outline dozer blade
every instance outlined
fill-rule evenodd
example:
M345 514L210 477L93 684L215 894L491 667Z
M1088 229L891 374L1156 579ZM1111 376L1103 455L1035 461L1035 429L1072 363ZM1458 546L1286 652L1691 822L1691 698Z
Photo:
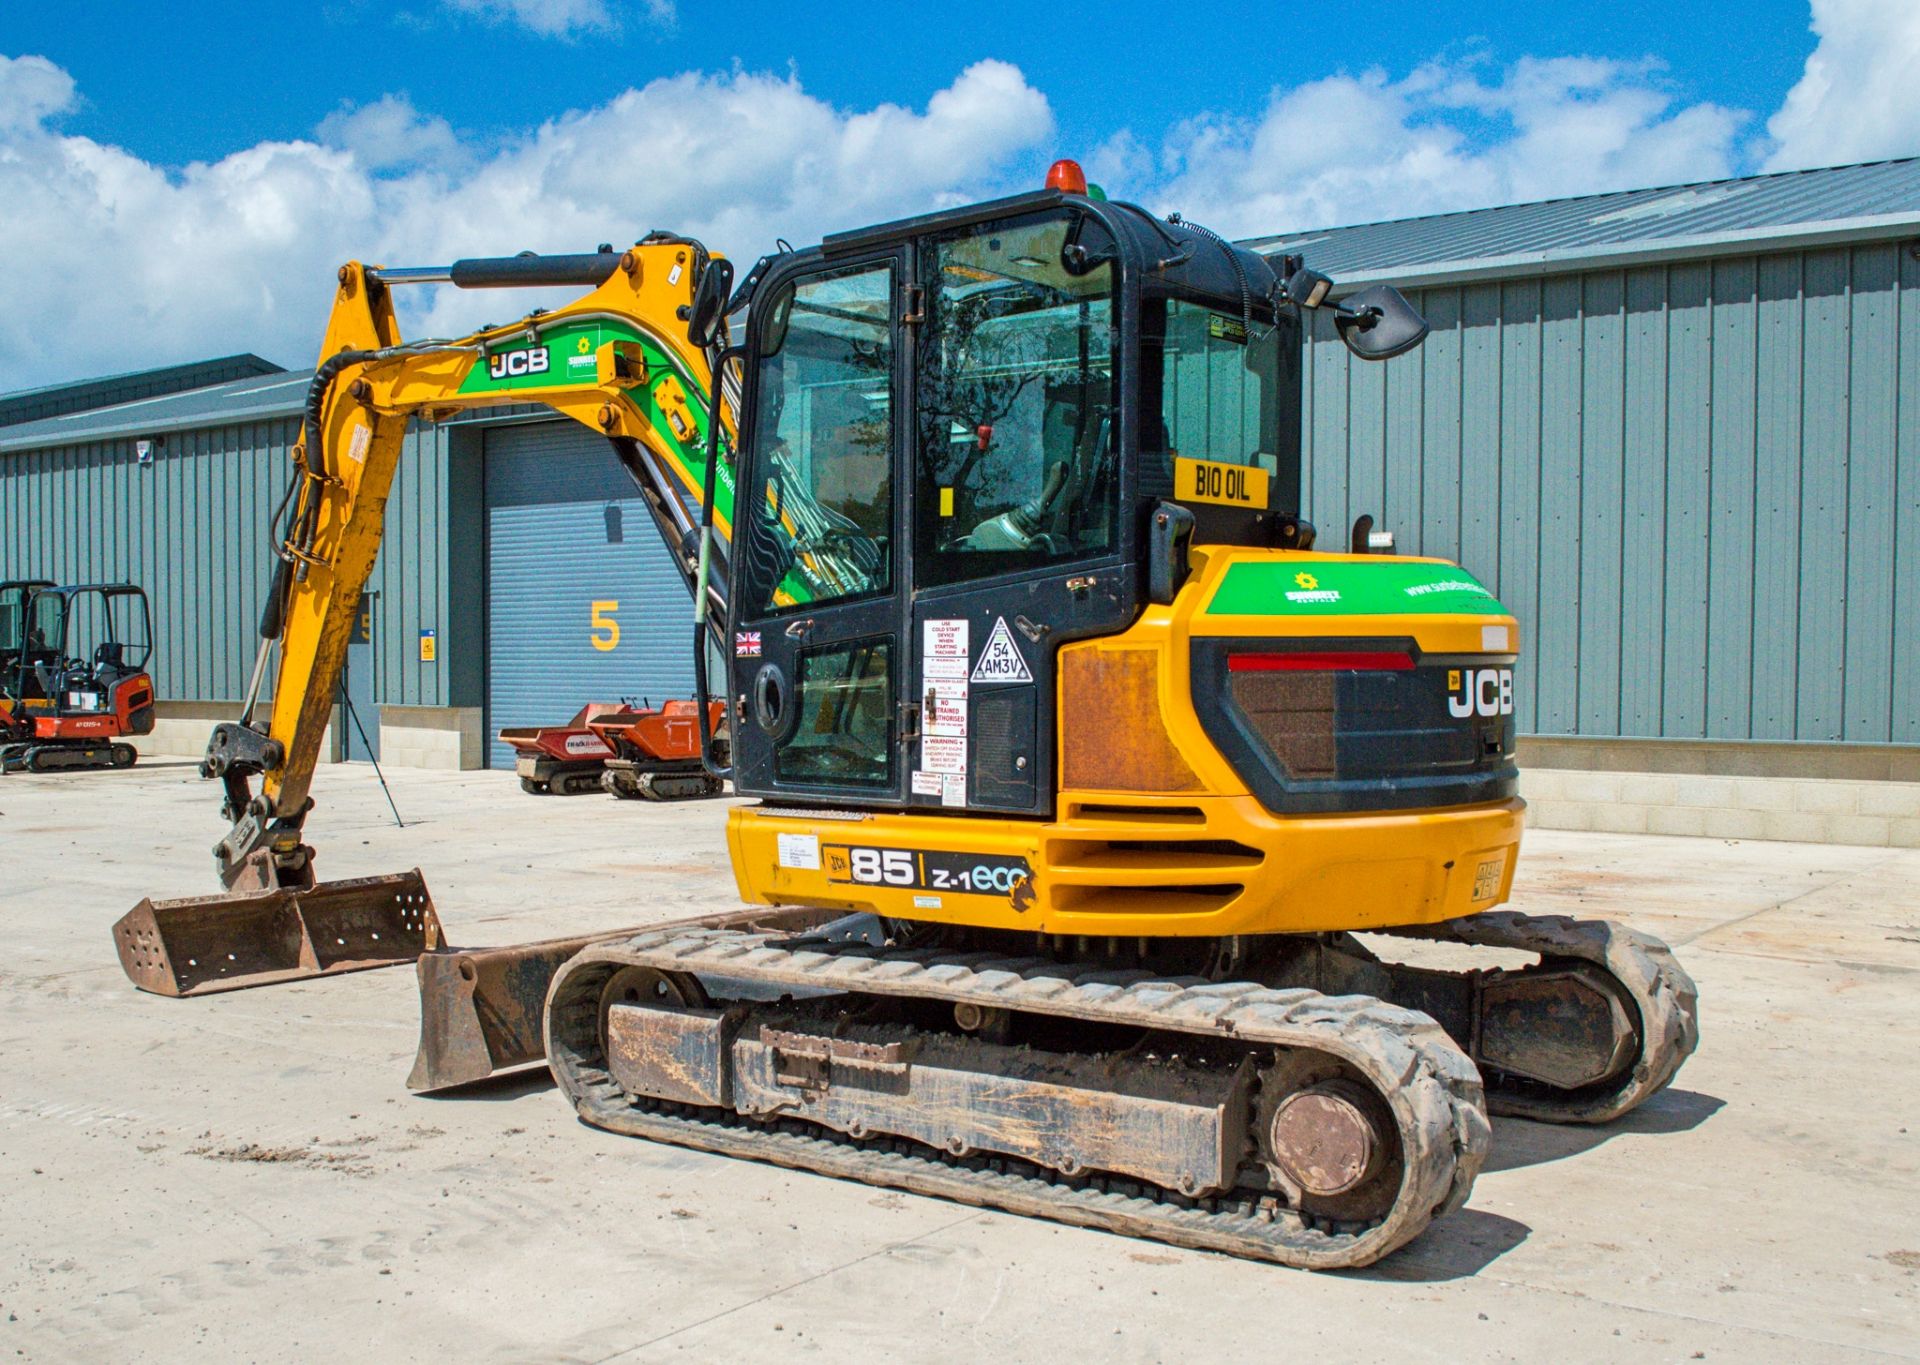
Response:
M484 949L441 949L421 953L417 963L421 1021L419 1047L406 1087L417 1092L435 1091L476 1081L512 1068L545 1061L544 1008L551 979L566 962L593 944L625 940L663 927L657 924L601 933ZM757 907L675 922L686 927L736 928L798 933L836 918L838 911Z
M145 899L115 925L114 938L123 968L137 988L175 997L195 996L399 964L441 945L442 931L420 870L405 873L320 883L304 890L282 889L164 900Z
M589 944L631 936L639 930L630 929L607 934L557 939L488 949L435 951L421 954L417 962L421 1015L419 1048L406 1085L412 1091L433 1091L486 1078L495 1072L543 1060L543 1009L550 980L559 967Z

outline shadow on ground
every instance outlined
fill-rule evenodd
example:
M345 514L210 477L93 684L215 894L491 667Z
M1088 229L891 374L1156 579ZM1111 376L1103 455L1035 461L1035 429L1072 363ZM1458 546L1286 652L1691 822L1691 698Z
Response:
M1491 1173L1548 1163L1585 1153L1622 1134L1661 1135L1691 1131L1725 1106L1720 1098L1683 1089L1667 1089L1656 1095L1628 1115L1604 1125L1557 1125L1516 1118L1495 1118L1491 1154L1482 1172Z
M462 1085L418 1094L415 1098L430 1101L469 1102L506 1102L555 1088L553 1077L545 1065L534 1065L494 1075Z
M1436 1283L1475 1276L1526 1240L1533 1229L1515 1219L1470 1207L1442 1217L1411 1243L1376 1265L1344 1274L1356 1279L1402 1283Z

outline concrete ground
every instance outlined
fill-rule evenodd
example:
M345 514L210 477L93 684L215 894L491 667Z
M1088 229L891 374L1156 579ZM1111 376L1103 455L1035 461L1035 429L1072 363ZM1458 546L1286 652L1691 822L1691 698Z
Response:
M1258 1360L1313 1350L1335 1358L1696 1359L1920 1358L1920 851L1574 833L1531 835L1514 899L1520 909L1615 916L1673 941L1702 989L1704 1042L1673 1088L1621 1123L1592 1131L1497 1120L1494 1154L1467 1207L1370 1272L1314 1276L646 1144L580 1126L540 1072L443 1099L404 1092L417 1021L412 973L402 968L186 1002L136 994L118 970L109 925L142 895L207 891L217 800L186 764L157 763L125 773L0 777L0 1351L35 1358L639 1360L661 1357L1068 1361ZM312 830L328 878L423 867L453 942L484 945L665 919L729 906L720 803L665 808L596 797L529 799L506 774L391 773L407 829L395 830L368 768L323 768Z

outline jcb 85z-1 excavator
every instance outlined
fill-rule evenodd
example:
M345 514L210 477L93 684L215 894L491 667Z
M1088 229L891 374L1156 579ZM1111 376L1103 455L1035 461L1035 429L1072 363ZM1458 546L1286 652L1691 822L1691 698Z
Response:
M1357 355L1381 361L1419 344L1426 324L1389 288L1330 299L1330 281L1293 259L1273 263L1193 225L1089 194L1076 166L1059 163L1043 191L856 231L758 262L736 292L728 264L689 240L653 235L622 254L474 261L427 271L345 266L306 417L257 673L279 652L271 717L220 726L205 769L225 782L233 828L216 852L233 916L312 904L307 786L406 421L493 403L543 403L606 434L643 489L694 590L696 674L706 702L711 644L724 654L734 786L727 836L739 893L755 912L559 948L544 1002L544 1058L585 1122L625 1134L1307 1268L1368 1264L1464 1202L1488 1149L1490 1112L1587 1123L1622 1115L1669 1082L1696 1042L1693 985L1662 944L1612 924L1503 914L1522 830L1513 750L1517 621L1469 572L1437 559L1318 551L1298 515L1302 319L1321 307ZM423 278L473 286L574 282L596 286L573 304L451 342L402 342L390 290ZM123 961L147 985L218 989L180 963L167 921L211 926L205 903L147 904L121 924ZM425 942L438 936L418 878L343 884L355 914ZM1405 939L1524 951L1539 960L1519 969L1441 970L1395 960ZM287 975L364 964L380 947L332 931L347 955L318 952ZM468 960L459 990L487 989ZM748 306L739 345L725 320Z

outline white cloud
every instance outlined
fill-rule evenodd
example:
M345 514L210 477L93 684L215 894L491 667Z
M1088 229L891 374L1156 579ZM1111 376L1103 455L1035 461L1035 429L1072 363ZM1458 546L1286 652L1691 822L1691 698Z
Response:
M1766 169L1787 170L1920 154L1920 7L1911 0L1812 0L1812 28L1819 40L1800 77L1766 127L1773 144Z
M1663 87L1657 66L1577 58L1523 58L1486 81L1475 64L1431 63L1396 81L1380 70L1330 77L1273 92L1263 113L1252 119L1200 118L1174 129L1158 153L1163 180L1151 198L1237 235L1438 212L1735 174L1743 112L1708 103L1679 104Z
M781 236L803 243L830 231L1006 191L1008 162L1051 138L1052 110L1013 65L988 60L968 68L918 110L892 104L842 111L807 93L796 79L749 73L674 76L627 91L600 107L567 113L502 144L475 146L398 96L328 116L314 141L263 143L173 174L118 148L62 133L50 124L75 98L67 73L36 57L0 64L0 256L15 262L0 320L0 390L250 348L295 366L311 360L327 313L335 265L349 257L399 264L443 263L459 256L578 250L632 241L653 227L677 230L749 259ZM403 325L410 335L461 331L542 300L441 290L403 295Z
M516 24L542 36L565 38L618 31L627 11L638 10L656 27L671 27L677 18L674 0L645 0L629 5L608 4L608 0L441 0L447 9L496 23Z
M361 167L371 171L393 170L410 166L436 164L445 168L465 155L449 123L441 117L420 115L406 95L388 95L368 106L345 105L322 121L316 132L321 143L351 151Z
M72 78L63 70L45 58L37 56L10 58L0 54L0 134L34 129L45 120L69 109L74 102L75 88Z

